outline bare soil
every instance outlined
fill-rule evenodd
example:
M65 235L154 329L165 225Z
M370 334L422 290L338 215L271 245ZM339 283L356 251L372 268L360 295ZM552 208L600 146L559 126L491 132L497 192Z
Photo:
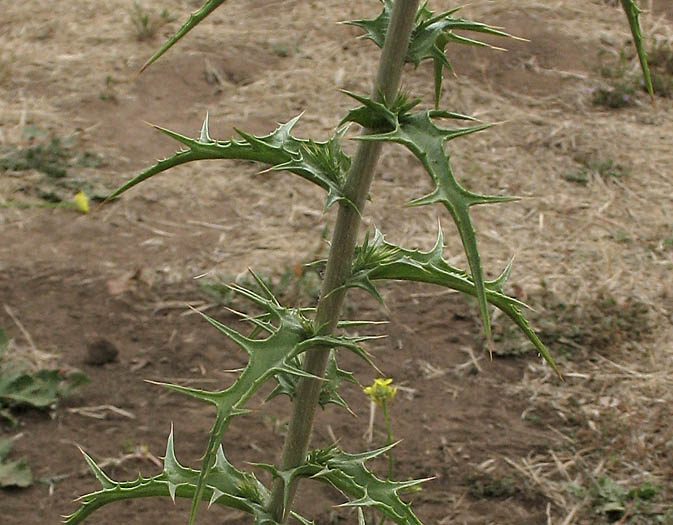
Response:
M660 488L649 508L634 505L621 523L656 523L673 512L673 443L669 370L673 370L671 341L673 242L671 207L671 99L661 99L654 118L642 93L637 106L614 112L591 105L591 91L599 82L600 46L619 50L629 36L622 14L608 2L595 2L597 32L578 29L588 2L566 0L555 10L536 3L478 6L468 12L531 41L502 42L508 53L461 47L451 58L459 79L442 101L453 109L479 114L486 120L518 119L516 123L457 147L455 164L484 187L525 196L520 205L474 214L488 272L494 276L512 255L517 255L510 292L541 310L533 317L565 370L568 383L562 386L536 356L507 335L506 320L495 318L499 352L489 361L473 305L460 296L429 287L395 283L384 288L387 311L362 292L348 296L347 316L391 321L379 333L389 336L368 346L378 366L402 388L392 407L397 478L434 478L408 499L426 524L586 524L611 522L589 491L599 476L611 477L629 490L649 480ZM320 193L286 176L257 175L258 168L245 163L189 166L156 178L118 201L82 216L69 209L0 208L0 304L9 307L39 350L53 354L62 370L82 369L92 381L48 411L20 410L18 427L0 425L0 437L14 438L12 457L26 457L36 482L27 489L0 489L3 524L54 523L77 507L73 500L98 486L87 470L78 446L104 465L108 475L119 480L157 474L171 425L180 462L197 466L213 419L213 410L144 381L163 381L214 389L231 383L230 370L244 366L245 354L184 306L211 303L195 278L201 275L239 277L250 267L277 275L325 250L319 239L325 223ZM9 8L0 33L0 145L30 145L23 129L33 125L53 136L70 136L78 151L93 151L104 160L99 167L72 168L76 175L110 190L176 146L141 121L145 120L193 136L209 110L212 136L227 139L236 127L262 135L305 109L297 134L324 139L350 102L336 88L368 92L374 46L356 40L354 28L329 23L375 13L376 1L356 14L354 3L330 1L317 10L301 2L253 1L228 2L179 46L138 78L134 72L178 22L162 27L150 42L136 42L126 3L117 0L97 9L84 0ZM412 178L410 158L397 150L383 158L366 220L406 247L432 247L438 211L400 212L400 205L428 187ZM235 420L224 444L227 456L242 469L248 461L275 462L290 408L285 397L264 404L262 395L251 402L252 414ZM365 439L370 407L359 386L346 384L343 392L356 417L332 406L319 413L314 436L316 447L338 440L343 449L354 452L384 443L384 429L378 413L373 444ZM184 523L188 503L156 500L115 503L93 514L90 523ZM307 481L298 509L321 525L358 522L339 494ZM628 164L633 175L622 182L594 178L586 188L571 184L561 174L578 167L577 155ZM34 173L0 171L0 201L35 202L41 179ZM656 1L649 26L670 36L673 9L664 0ZM250 523L241 513L203 509L198 523ZM0 308L0 324L21 347L30 344L6 308ZM364 385L375 372L346 354L341 366L353 370ZM407 87L429 95L431 70L422 67ZM207 313L226 323L240 324L222 305L210 304ZM197 3L175 1L166 6L180 21ZM115 350L106 358L92 359L92 346L104 338ZM461 252L455 239L446 239L451 257ZM142 4L156 17L163 7L149 1ZM587 489L580 496L569 487L572 483ZM450 218L441 218L449 238ZM615 301L612 311L599 297Z

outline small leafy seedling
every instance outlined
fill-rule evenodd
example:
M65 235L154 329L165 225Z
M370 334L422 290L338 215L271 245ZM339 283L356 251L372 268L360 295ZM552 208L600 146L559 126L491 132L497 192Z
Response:
M157 33L161 28L175 20L175 18L164 8L159 15L155 15L144 9L138 1L134 0L132 8L128 9L131 21L135 30L136 39L139 41L153 40Z
M33 484L33 480L31 470L25 458L14 460L9 458L13 442L9 439L0 439L0 488L26 488Z

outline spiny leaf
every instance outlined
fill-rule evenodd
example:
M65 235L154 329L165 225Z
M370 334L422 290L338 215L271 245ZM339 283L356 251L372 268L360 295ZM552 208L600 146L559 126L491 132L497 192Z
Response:
M388 451L393 445L360 454L348 454L339 450L335 445L327 448L311 451L307 456L305 463L295 468L282 471L273 466L263 465L275 478L282 480L286 492L294 479L307 477L330 484L351 500L341 506L374 507L388 518L400 525L421 525L421 523L412 511L410 505L403 502L398 495L399 491L415 486L428 480L414 480L399 482L379 479L365 467L366 462Z
M453 74L453 68L445 52L445 47L449 42L486 47L499 50L503 49L484 42L457 35L453 31L470 31L480 33L512 38L517 38L493 26L452 16L461 8L455 8L435 15L433 11L429 10L426 2L419 6L405 61L417 66L425 59L433 60L435 85L435 104L437 108L441 94L443 72L445 68ZM362 19L344 22L362 28L365 32L363 37L371 40L382 49L384 44L393 5L393 0L382 0L382 10L375 19Z
M323 382L319 397L319 404L323 408L328 404L335 404L351 412L345 400L340 395L338 389L341 382L345 381L357 383L357 381L351 372L346 371L339 368L336 359L336 352L331 350L327 365L325 376L322 378ZM295 397L299 377L295 374L282 373L276 374L275 378L278 384L266 399L269 400L279 395L287 395L292 401ZM303 362L303 356L296 356L294 363L295 367L301 370Z
M270 134L259 137L237 130L243 140L216 141L210 138L207 116L202 126L199 139L193 139L159 126L154 127L187 147L168 158L161 160L124 184L108 196L106 200L114 199L136 185L156 175L176 166L199 160L220 159L235 159L255 161L271 166L265 171L289 171L319 186L328 192L324 206L325 210L338 201L350 202L344 195L342 189L350 164L350 158L341 151L341 143L347 127L340 128L326 143L293 137L290 132L300 117L299 116L280 126Z
M113 502L130 499L161 496L169 497L192 498L197 494L197 482L200 476L200 471L181 466L175 455L173 430L171 429L167 444L162 473L150 478L139 477L133 481L118 482L110 479L86 453L85 458L95 476L102 483L102 488L79 498L80 506L74 513L65 518L65 525L73 525L81 523L96 509ZM202 499L248 513L254 516L255 522L277 525L265 509L270 497L270 492L253 474L239 471L226 459L222 447L218 446L215 461L204 482L205 487L201 495ZM304 524L312 523L293 512L293 517Z
M104 489L111 489L115 487L115 482L108 477L103 471L95 462L84 450L80 448L80 451L83 455L86 463L90 470L94 476L101 484Z
M201 468L195 481L190 514L190 524L194 522L200 502L207 498L208 478L217 464L217 451L231 419L245 412L244 404L270 377L282 375L289 377L295 375L306 376L307 374L297 366L297 356L315 346L345 347L366 358L366 354L358 343L367 338L361 337L354 338L316 335L311 321L305 317L301 310L283 307L267 287L261 287L266 298L239 285L232 284L231 288L263 309L268 319L274 322L275 327L265 339L253 339L244 336L216 320L202 313L199 314L221 332L245 350L249 356L249 361L241 374L231 386L221 391L208 391L166 384L168 388L214 404L217 408L216 418L210 433L207 447L202 459ZM171 488L173 495L179 486Z
M356 249L352 272L346 286L363 288L380 300L380 296L372 281L377 280L404 280L434 284L446 287L474 297L479 295L473 279L464 271L449 264L443 257L443 237L440 227L437 240L433 249L427 252L416 250L407 250L393 244L386 242L382 234L376 229L373 240L367 234L363 245ZM525 304L515 298L505 295L503 289L511 270L511 262L497 279L490 281L484 281L485 297L487 301L501 310L513 321L532 343L557 374L563 379L550 353L532 329L522 313L521 308L528 308Z
M201 8L191 14L189 18L174 35L169 38L166 43L147 60L140 70L140 72L144 71L145 69L159 58L192 29L202 21L226 0L207 0Z
M327 346L331 348L325 377L321 378L312 377L324 382L319 398L319 403L323 408L330 403L336 404L350 411L346 403L338 393L339 383L344 380L352 382L357 382L352 374L339 368L336 361L336 353L334 348L341 347L351 351L364 360L371 366L380 372L374 364L366 350L359 344L364 341L380 337L381 336L358 336L352 337L346 336L316 335L302 342L298 346L299 351L309 350L319 346ZM292 368L281 369L281 373L276 374L277 385L267 399L283 394L288 395L290 399L294 399L299 378L306 374L303 370L303 355L298 355L291 363ZM371 324L370 322L354 322L354 325Z
M485 334L491 348L491 330L484 284L483 272L474 229L469 214L469 209L472 205L513 201L515 197L482 195L467 190L460 185L453 174L449 161L449 157L444 150L444 144L452 139L489 128L489 123L460 128L440 128L433 122L432 118L449 116L453 118L470 119L468 117L447 112L426 110L412 113L397 114L394 128L390 131L357 137L357 140L397 142L407 147L419 160L435 184L435 188L429 195L410 201L409 206L416 206L440 203L444 205L451 215L461 238L476 288L478 301ZM392 110L381 103L370 101L361 108L372 113L371 120L378 119L390 120ZM361 102L364 97L357 97Z
M643 42L639 19L639 15L642 11L635 2L634 0L621 0L621 3L628 20L641 67L646 87L651 99L653 106L656 107L652 82L650 72L647 61L647 57Z

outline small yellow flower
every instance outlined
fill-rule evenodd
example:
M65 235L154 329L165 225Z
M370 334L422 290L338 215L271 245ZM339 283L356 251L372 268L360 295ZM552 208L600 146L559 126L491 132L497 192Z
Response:
M74 196L73 201L75 209L80 212L87 214L90 210L90 204L88 198L84 192L80 191Z
M392 378L377 378L372 385L368 386L363 389L364 393L378 405L383 406L392 400L397 391L397 387L391 386Z

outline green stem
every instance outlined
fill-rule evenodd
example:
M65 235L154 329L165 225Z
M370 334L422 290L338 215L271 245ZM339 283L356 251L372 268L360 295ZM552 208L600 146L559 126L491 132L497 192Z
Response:
M382 411L384 416L384 420L386 429L386 441L385 445L388 446L393 443L393 438L389 414L388 405L384 400L381 405ZM387 479L392 481L394 474L394 463L393 452L391 448L387 453L388 465L388 475ZM384 514L378 522L378 525L382 525L386 522L386 518Z
M388 408L387 403L384 402L382 405L382 409L386 428L387 437L386 442L386 446L392 445L393 441L392 432L391 428ZM392 480L393 476L394 464L392 449L387 452L388 460L388 479Z
M333 332L339 319L345 293L341 287L350 273L361 217L381 149L381 144L377 142L361 142L357 150L343 191L360 213L350 205L340 204L315 322L321 333L326 334ZM398 91L404 62L419 0L397 0L393 8L388 32L382 52L373 93L374 98L392 100ZM280 470L287 470L302 464L305 460L321 387L321 381L304 379L299 383L281 457ZM289 487L289 499L285 501L285 488L281 479L276 479L273 486L272 497L268 508L278 523L285 523L292 505L297 486L297 481ZM307 352L304 368L307 372L320 377L324 376L330 349L314 349Z

